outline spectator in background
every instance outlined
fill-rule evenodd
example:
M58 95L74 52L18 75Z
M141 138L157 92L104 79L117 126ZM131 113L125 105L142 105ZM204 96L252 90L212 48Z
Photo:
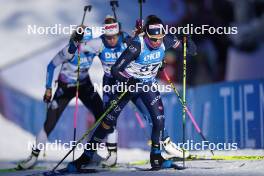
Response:
M230 35L232 42L233 46L229 48L228 57L227 70L226 75L226 79L231 81L236 80L255 79L264 78L264 71L263 69L264 61L263 57L264 53L264 44L263 40L264 36L263 30L264 24L264 0L242 0L238 1L232 0L234 11L234 20L233 25L238 27L238 35Z
M224 80L225 76L225 67L228 47L230 44L228 37L225 35L212 35L206 34L204 35L192 35L192 38L197 45L198 55L192 59L187 61L187 84L192 85L204 84L207 83ZM207 24L214 27L221 26L229 26L232 20L232 10L230 2L224 0L224 1L203 0L199 1L190 0L186 0L185 3L186 8L185 15L182 19L180 23L172 24L172 26L186 26L186 24L192 24L195 26L201 26ZM176 61L172 61L171 56L168 56L170 61L168 65L169 69L168 68L169 76L177 83L182 83L182 61L176 58ZM173 1L172 5L177 5L177 1ZM161 75L161 79L163 78Z

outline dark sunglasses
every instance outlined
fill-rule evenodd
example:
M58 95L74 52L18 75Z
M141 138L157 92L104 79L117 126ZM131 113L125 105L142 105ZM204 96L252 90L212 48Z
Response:
M147 33L149 32L146 32L146 33L148 37L151 41L156 42L162 40L165 35L163 35L159 37L154 37L151 35Z

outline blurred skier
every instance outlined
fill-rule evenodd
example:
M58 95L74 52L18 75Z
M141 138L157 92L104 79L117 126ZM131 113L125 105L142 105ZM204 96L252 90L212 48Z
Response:
M59 51L47 66L46 89L43 99L45 103L50 103L47 110L46 119L43 127L36 137L36 146L33 147L31 155L25 160L18 164L18 168L23 169L27 169L31 168L36 164L40 151L38 147L39 143L45 144L48 137L54 128L61 115L71 99L75 97L76 93L78 61L78 51L71 47L72 46L77 47L78 43L80 43L80 54L79 87L79 98L85 106L87 108L91 111L96 119L100 116L103 111L103 103L99 95L95 90L93 85L90 79L88 71L93 61L94 55L95 54L87 52L87 47L86 42L92 39L92 31L84 26L81 27L85 29L84 33L75 31L72 35L70 41L71 44L66 45L63 49ZM52 100L52 84L54 69L60 65L62 65L59 75L58 82L58 86L56 91Z
M175 37L170 35L166 35L162 32L163 24L159 18L151 14L147 19L144 29L144 36L137 36L130 42L128 47L124 50L119 58L115 61L114 65L111 65L111 76L119 81L135 87L139 83L150 88L148 91L138 90L140 91L128 91L119 103L102 121L95 131L89 143L94 146L102 142L105 137L110 133L112 133L115 129L117 118L122 110L129 101L140 97L147 109L151 117L153 125L151 138L152 142L150 157L150 162L153 169L157 169L175 167L169 158L167 152L163 152L161 150L161 145L164 144L164 123L165 119L163 106L160 94L157 88L153 91L150 87L152 86L156 87L158 85L155 78L163 62L165 51L172 48L176 50L182 50L181 42ZM93 156L96 150L92 149L86 149L78 159L68 164L67 169L70 171L76 171L81 170L82 167L90 163ZM178 147L174 148L170 141L170 149L179 150L175 153L183 153ZM116 92L111 100L115 100L117 96L119 96L120 92ZM195 52L193 51L188 51L189 55ZM165 151L166 151L166 143L165 145Z

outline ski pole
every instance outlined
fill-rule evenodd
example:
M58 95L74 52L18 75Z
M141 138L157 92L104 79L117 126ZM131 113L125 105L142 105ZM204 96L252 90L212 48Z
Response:
M75 103L74 120L74 129L73 140L75 144L76 138L77 121L78 111L78 106L79 90L79 84L80 68L80 45L78 42L77 48L78 52L78 56L77 71L77 77L76 90ZM92 7L91 5L88 5L84 7L84 11L83 16L81 23L81 27L83 25L85 18L87 10L90 12ZM75 153L73 150L73 159L74 161L74 157Z
M145 3L145 0L138 0L140 7L139 5L140 9L140 19L142 22L143 18L143 3Z
M46 142L44 146L43 158L45 159L46 157ZM46 114L48 114L49 103L47 101L46 106Z
M139 6L139 10L140 22L139 26L140 24L140 29L141 31L139 33L143 32L143 3L145 3L145 0L138 0Z
M203 134L196 121L193 115L187 106L185 106L185 107L187 114L191 120L196 130L204 141L208 141ZM164 74L168 82L169 82L173 89L179 100L183 107L183 104L184 106L183 101L179 93L174 85L167 74L164 68L163 72L164 70ZM212 154L213 156L214 154L213 150L210 150Z
M88 5L84 7L84 12L82 20L81 25L83 25L85 18L87 10L90 12L92 8L92 6L90 5Z
M76 143L77 144L73 146L73 147L59 162L52 170L53 171L55 171L58 166L66 159L69 154L75 150L76 146L90 134L90 132L94 130L100 123L104 118L107 115L113 110L120 101L125 95L127 93L126 91L121 94L121 95L117 97L117 99L112 101L110 105L106 110L93 125L92 127L87 130L86 131L83 135Z
M183 51L183 114L182 118L183 122L182 120L183 130L183 144L185 144L186 138L185 140L186 124L186 107L185 109L186 105L186 37L184 37L183 40L183 46L184 44ZM185 167L185 150L183 150L183 167Z
M117 7L119 7L118 1L116 0L111 0L110 3L111 8L112 6L113 15L114 13L114 17L117 21L116 8Z

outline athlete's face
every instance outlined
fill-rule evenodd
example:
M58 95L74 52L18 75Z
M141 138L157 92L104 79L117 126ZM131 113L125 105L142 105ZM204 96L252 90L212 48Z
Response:
M146 36L145 40L146 40L147 43L151 48L156 49L160 47L163 41L163 38L158 38L157 36L157 38Z
M111 47L115 47L117 45L118 41L118 35L114 35L112 36L107 36L105 37L107 44Z

